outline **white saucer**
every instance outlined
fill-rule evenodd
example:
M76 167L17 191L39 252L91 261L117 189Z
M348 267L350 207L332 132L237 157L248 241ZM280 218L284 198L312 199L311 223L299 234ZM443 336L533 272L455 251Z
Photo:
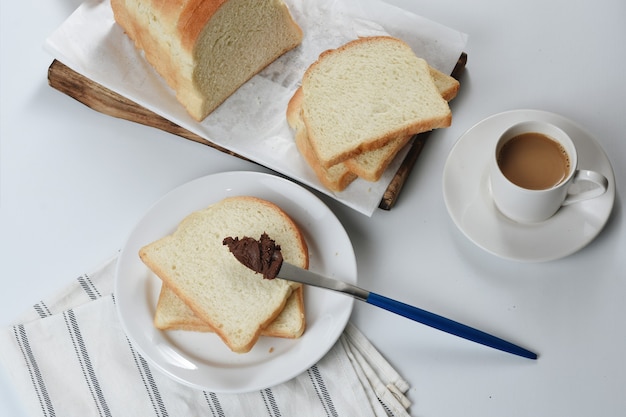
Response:
M573 122L559 115L537 110L515 110L494 115L478 123L461 136L451 151L445 164L443 176L443 192L446 206L453 221L470 240L483 249L504 259L532 262L553 260L567 256L581 249L594 239L605 225L611 213L615 197L615 180L611 164L602 148L590 134ZM579 152L579 168L594 170L604 174L609 181L607 192L600 197L561 208L558 213L545 222L529 225L519 224L503 216L494 205L490 193L488 175L488 162L490 153L499 135L512 124L529 119L546 121L556 124L570 135Z
M157 202L136 225L121 252L116 270L115 297L121 323L132 344L149 363L175 380L195 388L214 392L235 393L255 391L284 382L303 372L324 356L336 342L345 328L353 307L354 299L341 294L313 287L305 287L306 330L299 339L286 339L262 337L250 352L241 355L231 352L215 334L183 331L158 331L152 323L161 282L139 259L138 252L142 246L172 232L185 216L229 196L242 195L256 196L273 202L285 210L302 229L309 249L310 269L355 284L357 280L356 260L350 240L344 228L328 207L312 193L295 183L273 175L251 172L227 172L202 177L174 189Z

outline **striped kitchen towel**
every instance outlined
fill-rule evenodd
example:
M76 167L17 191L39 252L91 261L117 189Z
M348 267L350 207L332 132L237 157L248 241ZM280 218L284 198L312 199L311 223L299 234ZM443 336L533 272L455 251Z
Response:
M53 417L122 416L136 417L197 416L257 416L282 417L356 416L367 417L408 416L409 402L405 396L408 385L355 326L349 324L337 343L318 363L288 382L256 392L241 394L227 394L202 391L181 384L153 368L136 350L123 331L116 312L113 290L116 258L112 258L94 272L78 277L60 294L33 306L15 325L0 330L0 359L31 416Z

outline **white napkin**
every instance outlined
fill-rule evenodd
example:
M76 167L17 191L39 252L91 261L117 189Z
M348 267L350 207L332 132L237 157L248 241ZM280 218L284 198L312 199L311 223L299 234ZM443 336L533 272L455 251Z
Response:
M337 47L358 37L389 34L400 38L409 43L417 55L427 60L430 65L448 74L452 71L467 42L467 35L378 0L361 0L357 2L345 0L285 0L298 24L302 27L304 35L303 44L281 57L244 85L215 111L200 123L192 119L177 101L173 92L150 66L113 18L109 0L87 0L46 40L45 48L57 59L75 71L223 148L227 149L327 194L341 202L369 216L375 210L407 151L398 156L380 180L374 183L358 179L343 192L332 193L322 185L297 151L292 132L286 122L286 105L298 86L305 70L324 50Z
M48 417L125 416L250 416L265 415L274 417L353 416L367 417L408 416L409 400L404 396L409 386L355 326L349 324L334 347L315 365L288 382L256 392L241 394L220 394L193 389L174 380L156 370L138 353L124 333L117 315L113 294L116 256L91 273L81 275L59 294L36 304L12 326L0 330L0 359L31 415Z

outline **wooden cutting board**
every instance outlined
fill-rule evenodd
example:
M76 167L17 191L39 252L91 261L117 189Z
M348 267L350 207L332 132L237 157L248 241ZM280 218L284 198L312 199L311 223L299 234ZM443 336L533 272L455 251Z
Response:
M131 121L162 130L199 143L207 145L226 153L247 160L243 157L187 130L168 120L148 110L134 102L106 88L69 68L58 60L54 60L48 70L48 80L50 86L99 112L115 117ZM395 205L404 184L424 146L430 132L426 132L416 136L410 149L383 196L379 205L380 209L389 210ZM465 68L468 54L462 53L451 75L458 80Z

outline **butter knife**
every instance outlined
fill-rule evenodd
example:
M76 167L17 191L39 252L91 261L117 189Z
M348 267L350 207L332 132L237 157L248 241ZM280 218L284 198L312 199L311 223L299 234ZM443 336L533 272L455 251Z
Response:
M331 290L348 295L372 305L376 306L434 328L486 346L533 360L538 358L537 354L507 341L479 330L416 307L386 297L345 282L327 277L308 270L303 269L283 261L277 277L282 279Z

